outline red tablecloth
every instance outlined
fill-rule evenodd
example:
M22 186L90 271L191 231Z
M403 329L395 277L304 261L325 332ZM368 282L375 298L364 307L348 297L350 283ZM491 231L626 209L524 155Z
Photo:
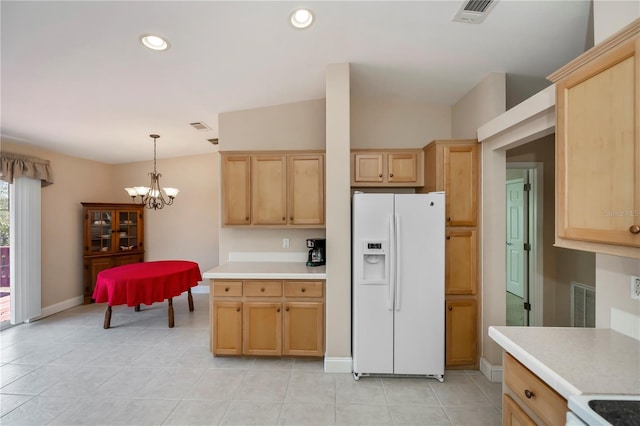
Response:
M170 298L175 297L197 285L202 279L198 264L190 261L173 260L129 264L104 270L98 273L93 298L98 303L107 302L109 306L125 304L132 306L143 304L150 305L155 302L161 302Z

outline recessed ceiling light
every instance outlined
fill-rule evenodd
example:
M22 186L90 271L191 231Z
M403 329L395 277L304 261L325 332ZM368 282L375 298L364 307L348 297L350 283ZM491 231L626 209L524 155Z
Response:
M297 10L293 11L290 17L290 22L295 28L302 29L309 27L312 23L314 18L312 12L307 9L302 8Z
M154 50L165 50L169 48L169 43L164 39L158 36L147 34L142 34L139 38L142 44L148 48Z

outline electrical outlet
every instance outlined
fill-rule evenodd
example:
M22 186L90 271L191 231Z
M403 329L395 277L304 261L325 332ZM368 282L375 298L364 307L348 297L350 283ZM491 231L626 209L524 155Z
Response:
M282 243L282 247L285 248L289 248L289 239L287 238L283 238Z
M630 277L631 297L633 299L640 299L640 277L638 276L632 276Z

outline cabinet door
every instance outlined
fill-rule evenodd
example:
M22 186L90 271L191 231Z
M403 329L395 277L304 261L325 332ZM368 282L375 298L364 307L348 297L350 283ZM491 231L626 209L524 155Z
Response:
M384 181L383 166L383 154L379 153L352 153L352 166L354 169L354 183L375 182L381 183Z
M119 266L134 263L144 262L144 255L142 254L134 254L132 255L113 256L114 267L115 266Z
M249 225L251 221L251 156L222 156L222 190L223 222L224 225Z
M114 257L108 256L107 257L103 257L88 259L84 261L84 278L85 283L84 294L85 303L90 303L91 301L98 273L103 270L111 268L115 266Z
M389 183L398 183L417 182L418 178L418 161L416 153L391 153L387 155L388 169L388 174L387 179Z
M324 303L316 302L285 302L284 305L285 314L284 319L284 355L315 356L324 356Z
M114 236L116 247L116 252L130 251L135 250L143 250L143 226L139 226L142 222L142 213L138 210L116 210L115 215L114 230L115 228Z
M445 354L447 367L466 365L475 365L476 361L477 321L476 304L476 300L447 300L446 305L446 347Z
M637 129L640 124L638 87L640 83L638 64L640 43L634 38L592 61L557 83L556 165L557 169L557 236L568 239L640 247L640 134Z
M469 230L459 231L447 230L446 234L445 249L445 294L456 294L471 295L476 294L477 284L477 238L475 230Z
M238 301L230 302L213 302L211 319L212 321L212 352L216 355L238 355L242 354L242 302Z
M319 154L315 155L292 155L288 156L288 174L289 178L288 189L288 195L289 199L288 208L289 216L288 220L290 225L319 225L324 224L324 212L325 208L324 195L324 155Z
M282 304L278 302L244 302L243 307L243 354L248 355L272 355L277 356L282 354Z
M90 255L112 253L114 252L115 242L114 236L115 232L112 225L114 210L108 209L89 209L86 211L85 224L87 228L84 233L86 240L85 239L84 255Z
M509 395L503 393L503 404L502 409L503 413L503 417L502 426L535 426L536 424Z
M443 163L444 171L443 182L446 195L446 218L448 226L477 226L477 200L478 170L477 145L466 145L458 146L452 145L443 147Z
M283 155L257 155L252 157L252 223L255 225L282 225L286 224L287 201L286 190L286 157Z

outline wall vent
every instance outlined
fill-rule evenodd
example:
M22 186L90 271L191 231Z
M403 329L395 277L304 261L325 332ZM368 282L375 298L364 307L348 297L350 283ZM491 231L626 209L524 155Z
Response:
M595 326L595 300L596 296L595 289L586 285L572 281L571 282L570 290L571 292L571 327L594 328Z
M454 17L452 21L458 22L478 24L482 22L493 8L498 0L468 0L463 4Z
M218 145L219 139L217 138L210 138L212 139L207 139L207 141L214 145Z
M190 125L197 130L211 130L211 129L206 123L202 122L194 122L190 123Z

